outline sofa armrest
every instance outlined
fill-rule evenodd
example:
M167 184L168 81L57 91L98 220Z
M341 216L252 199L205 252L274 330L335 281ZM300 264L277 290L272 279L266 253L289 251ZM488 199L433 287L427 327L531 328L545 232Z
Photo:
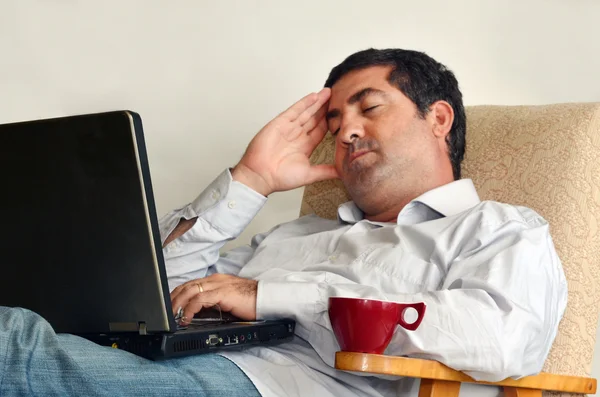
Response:
M517 380L509 378L499 382L488 382L476 381L463 373L452 369L436 361L412 358L348 352L336 352L335 368L340 370L382 374L418 378L422 379L419 397L428 396L457 396L462 382L500 386L504 387L506 396L541 396L541 390L589 394L596 394L597 379L544 373L522 378Z

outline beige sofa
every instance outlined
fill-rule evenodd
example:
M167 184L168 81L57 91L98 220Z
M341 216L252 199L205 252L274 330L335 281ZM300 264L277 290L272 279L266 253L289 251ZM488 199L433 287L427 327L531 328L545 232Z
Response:
M493 200L527 206L537 211L549 221L555 245L564 267L569 287L569 302L557 336L544 368L545 374L497 383L504 386L506 395L541 396L543 390L592 394L596 392L596 380L585 377L590 375L597 327L600 298L600 103L583 103L536 106L476 106L467 108L467 147L462 176L473 179L482 200ZM383 373L422 378L420 396L457 396L461 382L474 382L470 378L437 362L399 357L378 356L341 352L336 356L338 369ZM306 187L300 215L312 213L328 218L335 218L337 206L349 198L340 181L326 181ZM333 140L328 136L311 156L314 163L331 163L333 159Z

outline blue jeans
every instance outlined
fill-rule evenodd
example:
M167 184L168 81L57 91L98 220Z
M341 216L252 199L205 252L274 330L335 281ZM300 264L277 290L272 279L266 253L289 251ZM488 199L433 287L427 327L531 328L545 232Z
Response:
M51 326L37 314L24 309L0 307L0 397L29 395L48 396L135 396L143 395L154 396L245 396L260 396L253 384L236 365L224 357L213 354L206 354L157 362L147 360L121 350L100 346L76 336L65 334L55 334Z

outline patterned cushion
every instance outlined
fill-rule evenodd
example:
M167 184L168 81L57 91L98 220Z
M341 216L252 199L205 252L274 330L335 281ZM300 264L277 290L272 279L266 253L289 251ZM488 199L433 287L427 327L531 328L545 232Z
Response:
M600 103L533 106L482 106L468 107L467 150L463 167L463 177L473 179L482 200L493 200L526 206L534 209L549 221L555 246L562 261L569 285L569 303L558 334L544 368L549 373L590 376L600 299ZM300 214L315 213L323 217L335 219L337 206L350 198L339 181L328 181L306 186ZM313 153L312 160L316 163L329 163L333 161L333 141L329 136Z

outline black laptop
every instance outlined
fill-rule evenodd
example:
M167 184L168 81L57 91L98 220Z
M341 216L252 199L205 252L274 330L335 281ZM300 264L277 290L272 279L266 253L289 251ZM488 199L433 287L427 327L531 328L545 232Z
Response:
M110 112L0 125L0 207L2 223L0 239L3 249L0 265L0 306L23 307L38 313L52 325L56 332L77 334L101 344L123 349L144 357L157 359L283 342L293 337L295 324L293 320L259 321L248 322L214 311L206 318L197 318L189 327L179 328L172 311L140 115L129 111Z

